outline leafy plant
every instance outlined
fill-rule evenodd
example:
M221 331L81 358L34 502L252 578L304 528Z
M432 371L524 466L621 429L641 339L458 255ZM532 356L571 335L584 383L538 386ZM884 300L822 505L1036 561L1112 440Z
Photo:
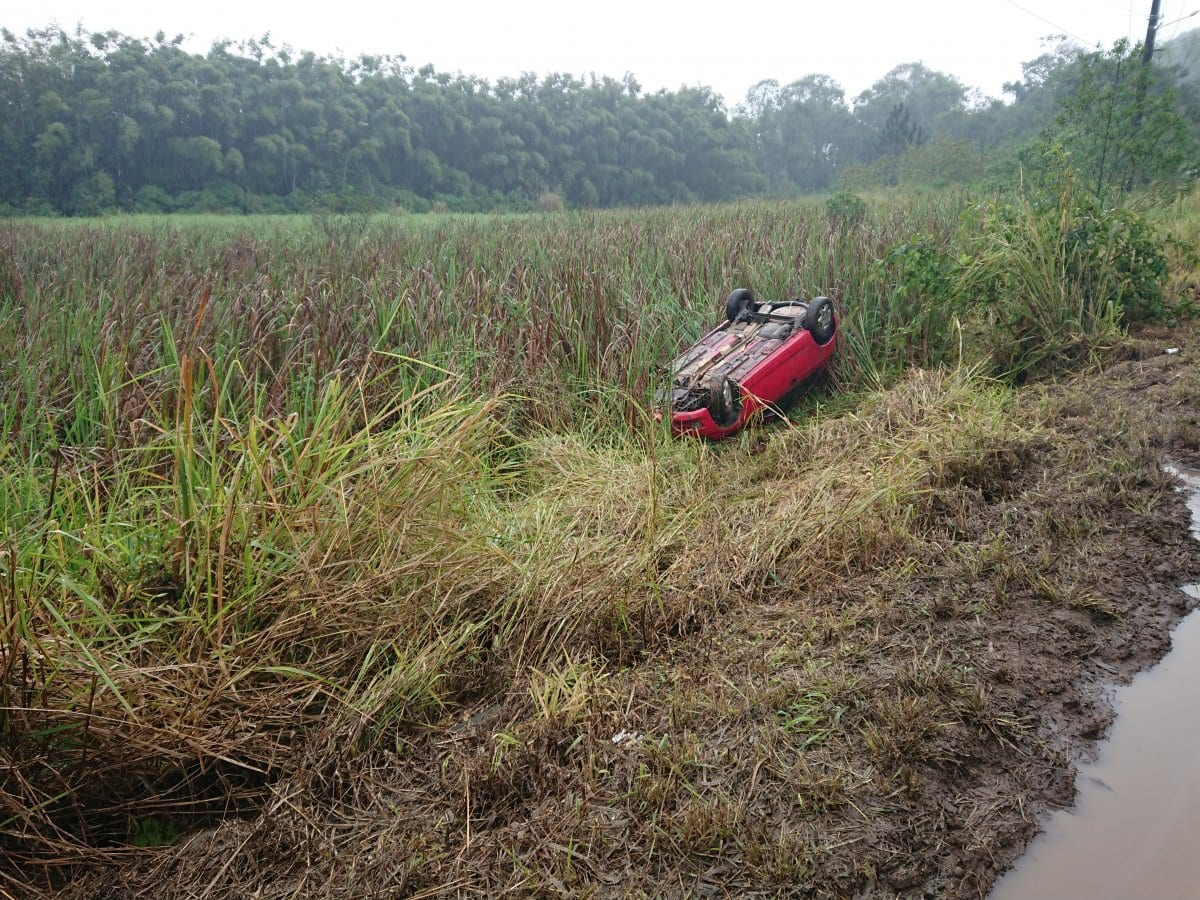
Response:
M1152 70L1141 61L1141 47L1119 40L1110 51L1081 55L1078 60L1078 87L1063 100L1053 123L1042 130L1041 138L1023 152L1023 164L1039 186L1054 186L1069 169L1078 174L1080 185L1100 206L1121 202L1136 190L1161 198L1172 198L1183 192L1195 173L1196 145L1180 112L1175 89L1159 89L1153 83Z
M829 197L825 203L825 211L826 217L832 230L844 230L858 225L864 220L867 208L864 200L852 191L842 190Z
M135 820L131 826L130 842L134 847L151 848L168 846L176 842L179 836L178 828L171 820L151 816L143 819Z
M844 710L824 690L810 689L800 693L786 706L776 711L776 719L781 730L795 737L802 747L807 748L824 743L840 725Z
M1080 285L1083 291L1115 303L1124 325L1145 321L1160 321L1171 315L1163 299L1163 285L1168 275L1168 267L1159 236L1145 218L1127 209L1103 209L1090 199L1084 199L1076 206L1066 238L1069 277Z
M956 311L956 277L955 264L945 242L928 235L921 235L893 245L877 264L885 287L878 303L879 333L885 357L897 363L928 365L938 364L946 359L953 344L952 322Z
M1102 208L1092 196L1078 196L1068 184L1059 202L1035 201L1023 196L1012 202L994 202L984 207L973 254L964 258L962 289L984 309L988 325L985 334L999 369L1016 376L1076 359L1115 337L1123 324L1165 317L1167 313L1161 292L1168 265L1151 226L1140 216L1127 210Z

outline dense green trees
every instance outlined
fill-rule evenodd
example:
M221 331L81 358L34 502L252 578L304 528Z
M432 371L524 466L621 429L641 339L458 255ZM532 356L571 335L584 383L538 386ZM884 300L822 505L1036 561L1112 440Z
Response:
M112 33L87 36L50 29L19 38L5 31L0 57L0 149L6 162L0 175L0 201L20 210L92 213L108 208L159 210L173 208L301 209L324 197L421 206L436 201L465 208L528 204L544 191L558 192L579 205L612 205L724 199L763 191L766 183L756 168L747 124L728 117L719 98L703 88L645 95L633 80L516 77L496 83L408 67L398 58L329 59L273 47L264 39L239 45L217 44L205 57L187 53L176 39L139 40Z
M1025 157L1032 160L1034 169L1054 173L1057 156L1078 175L1083 187L1100 206L1121 200L1133 190L1148 191L1170 196L1183 191L1196 165L1196 147L1176 102L1175 89L1152 85L1152 71L1142 63L1141 49L1119 42L1110 52L1085 55L1077 62L1078 84L1060 103L1057 114Z
M134 39L114 32L88 35L52 28L18 37L4 30L0 60L0 211L91 214L113 209L287 211L316 205L470 209L529 206L550 192L577 206L653 204L830 190L847 183L932 183L981 177L985 157L1014 151L1051 123L1082 86L1098 84L1098 63L1064 45L1025 65L1024 79L1008 87L1013 103L980 102L956 79L914 62L896 67L852 101L828 75L811 74L785 85L764 80L732 112L706 87L646 93L635 80L528 74L495 82L406 66L400 57L327 58L273 46L267 39L216 44L204 56L183 50L181 38Z
M825 190L835 185L840 166L857 151L855 122L840 86L826 75L810 75L784 86L773 80L760 82L749 90L743 113L755 130L757 163L774 191L778 193Z

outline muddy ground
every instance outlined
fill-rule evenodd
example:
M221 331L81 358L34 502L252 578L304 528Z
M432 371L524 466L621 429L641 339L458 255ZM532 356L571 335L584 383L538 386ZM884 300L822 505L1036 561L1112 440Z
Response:
M1024 388L1013 403L1014 437L974 459L931 463L933 501L915 513L910 536L858 563L836 566L801 592L789 585L679 629L635 659L585 657L487 696L385 751L329 762L298 745L296 770L277 782L265 810L80 873L63 892L78 897L328 897L481 895L981 897L1036 833L1042 815L1073 800L1073 763L1091 756L1111 720L1105 687L1126 681L1166 653L1170 629L1192 602L1177 588L1200 577L1200 548L1189 536L1185 501L1159 467L1164 459L1195 465L1200 457L1200 340L1196 329L1144 333L1106 367L1055 385Z

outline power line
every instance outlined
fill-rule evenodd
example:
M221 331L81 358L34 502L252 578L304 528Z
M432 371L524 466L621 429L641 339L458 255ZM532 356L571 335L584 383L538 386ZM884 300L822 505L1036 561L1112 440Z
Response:
M1043 16L1012 0L1004 0L1009 4L1018 9L1050 26L1058 31L1072 38L1089 47L1099 46L1099 42L1093 42L1085 39L1065 28L1047 19Z
M1196 10L1159 26L1159 28L1163 28L1177 24L1200 14L1200 10Z
M1200 42L1195 39L1188 41L1186 54L1182 58L1178 58L1178 49L1173 43L1180 33L1178 24L1186 21L1200 14L1200 9L1179 17L1166 24L1177 26L1168 38L1163 41L1164 45L1171 44L1173 54L1172 58L1174 63L1180 66L1186 71L1190 71L1196 56L1197 49L1200 48ZM1181 3L1180 10L1185 5Z

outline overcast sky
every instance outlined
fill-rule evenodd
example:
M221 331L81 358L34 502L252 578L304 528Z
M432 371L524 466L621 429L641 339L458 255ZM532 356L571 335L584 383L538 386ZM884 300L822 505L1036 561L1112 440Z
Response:
M835 77L851 98L898 63L920 61L990 95L1000 96L1002 83L1021 77L1020 63L1041 53L1040 37L1064 31L1088 46L1107 46L1120 37L1143 38L1151 0L794 0L725 0L711 3L646 0L602 0L586 3L557 0L429 0L374 3L352 0L311 5L277 0L207 0L189 3L89 0L48 0L46 5L10 2L0 22L14 32L55 22L71 30L78 22L90 30L114 30L142 38L158 31L189 36L188 48L203 52L214 39L256 37L269 32L274 42L321 53L403 55L410 64L495 78L530 71L621 76L630 71L646 90L702 84L712 87L732 105L743 100L748 86L771 77L785 83L815 71ZM1200 24L1200 16L1175 22L1200 8L1200 0L1163 0L1161 39Z

